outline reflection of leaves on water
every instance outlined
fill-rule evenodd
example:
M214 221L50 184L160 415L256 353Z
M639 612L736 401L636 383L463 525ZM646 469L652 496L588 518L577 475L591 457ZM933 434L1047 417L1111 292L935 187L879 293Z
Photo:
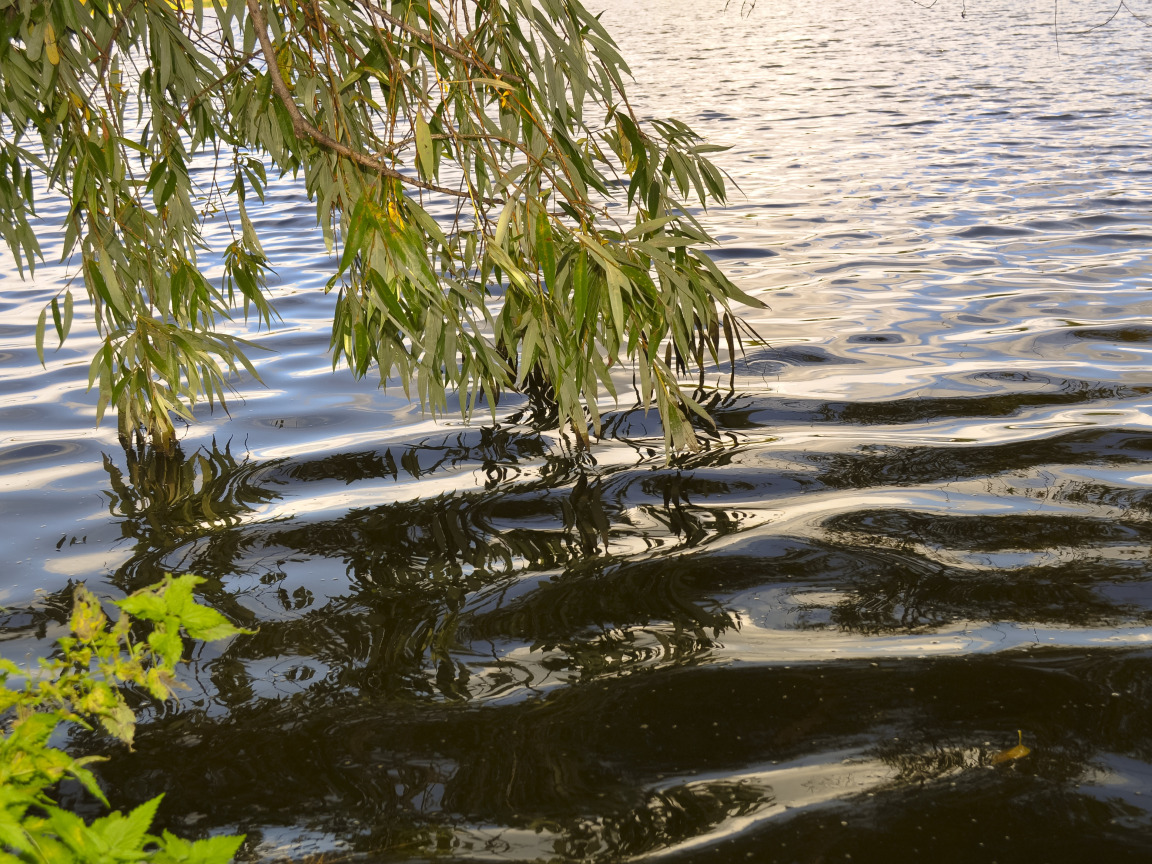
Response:
M70 581L67 585L54 592L38 592L34 604L22 607L0 607L0 642L32 637L41 640L45 639L49 626L65 627L69 622L73 605L73 586Z
M193 504L157 493L133 511L137 553L117 577L125 582L169 562L218 576L208 594L219 609L262 630L203 663L213 705L147 724L140 753L108 769L120 794L142 798L168 784L173 811L209 813L210 824L292 825L338 837L362 853L406 855L483 848L484 838L538 827L549 854L610 862L724 831L723 822L772 804L771 789L661 779L797 758L899 737L883 755L900 779L876 790L877 798L958 780L987 798L994 783L1059 783L1077 777L1100 747L1144 748L1148 689L1137 674L1102 685L1140 703L1111 704L1085 671L999 675L1010 664L892 664L881 670L850 662L796 671L757 668L735 677L708 664L715 645L735 623L722 594L768 587L831 600L832 625L861 632L924 628L959 617L1106 621L1132 613L1096 590L1102 583L1146 579L1145 562L1094 558L1094 551L1146 547L1152 538L1138 511L1143 490L1129 488L1132 519L1037 513L1004 518L870 507L801 526L800 536L778 531L764 514L813 490L970 480L984 494L1004 496L1008 476L1068 463L1131 464L1147 458L1152 436L1081 431L1023 446L860 449L845 453L739 450L705 453L674 465L601 466L510 436L490 439L469 432L398 448L254 465L217 456L218 482L253 486L238 502L259 502L262 494L304 501L348 484L384 490L379 503L267 521L240 516L197 528ZM1028 535L1031 552L1069 548L1057 567L1006 562L1018 535ZM1022 724L1035 753L988 771L989 759ZM1052 494L1093 504L1118 490L1058 482L1047 486ZM330 572L330 560L348 576L328 592L321 581L293 583L295 573ZM467 479L452 493L415 499L423 488L456 475ZM421 477L393 501L391 484Z
M475 614L468 628L473 638L494 638L500 634L526 640L546 650L564 645L576 652L592 650L603 651L605 661L631 641L624 630L651 622L670 622L670 654L705 649L720 632L735 625L731 615L705 594L707 581L690 560L671 556L606 565L595 562L573 565L562 574L538 584L535 590ZM597 634L591 639L574 638L591 629Z
M107 455L103 461L112 488L109 494L111 514L133 520L145 520L149 528L161 535L169 531L176 537L181 528L209 523L216 525L232 523L238 515L277 497L276 493L252 482L252 475L262 466L245 459L239 462L232 453L230 444L221 449L214 440L210 448L200 448L188 458L178 449L172 454L152 449L126 451L126 472L122 471Z
M596 860L613 861L670 847L706 835L726 821L751 815L772 805L773 797L770 788L736 782L717 781L697 784L687 784L651 792L642 803L630 809L605 815L596 819L553 823L553 831L559 835L554 848L558 855L569 860Z
M713 592L763 584L766 577L848 587L822 619L814 610L799 626L833 626L864 633L926 628L965 618L1055 621L1119 620L1133 611L1097 591L1098 585L1146 577L1140 563L1063 556L1057 567L997 567L995 557L1018 531L1039 537L1031 548L1061 539L1086 549L1145 542L1148 530L1126 523L1048 518L1020 524L892 510L871 510L839 516L825 523L820 543L790 538L774 556L761 540L754 556L722 560L687 551L743 530L745 514L725 504L858 483L913 483L1072 458L1092 452L1110 465L1147 457L1150 436L1093 430L1021 445L974 448L875 448L840 454L793 454L808 473L789 468L790 453L775 451L773 465L750 462L747 470L732 471L745 450L700 453L684 465L590 470L584 459L548 449L541 437L497 430L470 430L401 447L255 465L214 447L197 455L213 467L179 471L159 462L137 491L123 475L112 479L139 540L136 553L117 578L130 586L173 566L215 577L209 592L219 608L239 622L264 625L266 631L245 649L249 662L290 652L313 658L330 671L311 680L429 697L453 699L525 684L534 674L502 658L515 645L548 652L543 669L589 677L699 656L734 622ZM286 493L307 501L308 483L348 483L474 471L484 465L484 486L434 497L401 500L312 520L205 522L198 502L207 489L212 511L235 514ZM344 562L350 592L333 595L282 581L313 558ZM259 575L269 590L257 602L241 604L224 589L244 573ZM492 677L482 681L475 669L486 661Z
M1081 546L1087 554L1095 554L1101 547L1118 544L1152 545L1152 523L1095 519L1064 514L1018 513L1007 515L990 515L978 514L955 516L898 509L864 510L836 516L824 523L829 531L868 537L872 542L893 545L906 540L927 548L947 548L960 550L993 552L1024 549L1034 550L1060 546Z
M401 479L401 475L415 479L436 474L472 469L483 472L487 489L517 479L521 473L521 462L535 463L549 457L547 441L538 434L520 434L513 427L479 427L439 439L426 439L416 444L387 448L382 451L328 454L320 458L287 463L286 474L293 480L308 482L336 479L348 483L381 478ZM547 458L548 463L557 462L563 464L568 460Z
M1149 436L1094 431L1078 433L1043 441L1027 441L975 447L900 447L893 445L867 445L852 453L814 453L804 458L820 470L820 479L825 486L832 489L908 486L1022 473L1030 469L1056 465L1114 465L1135 464L1147 460ZM1132 503L1146 505L1152 498L1148 490L1130 490Z
M178 447L172 455L147 449L126 451L126 465L123 470L107 455L103 463L109 477L109 508L113 516L122 518L122 534L136 542L137 553L141 558L202 536L215 536L238 524L242 517L280 498L295 483L342 479L346 484L380 478L399 479L401 472L414 478L476 464L491 478L514 476L517 461L541 457L544 444L538 437L522 437L498 428L477 430L474 436L461 434L438 445L426 443L382 452L340 453L317 459L294 462L285 458L264 462L236 458L227 444L222 450L215 442L186 457ZM207 558L226 556L227 547L195 556L201 567Z
M104 468L109 478L109 511L115 517L120 517L123 537L134 540L139 554L168 548L195 537L204 536L236 524L243 515L278 498L279 493L266 487L273 480L258 475L270 466L236 458L227 444L222 450L213 439L212 445L186 457L178 447L171 454L158 449L126 450L126 470L122 470L109 456L104 456Z
M259 634L229 648L230 673L212 676L223 700L234 707L260 692L243 670L281 656L311 658L322 671L297 687L362 689L453 701L526 684L539 674L572 673L593 677L655 662L677 662L705 651L734 620L710 596L713 577L663 553L739 530L743 515L707 503L733 488L704 468L699 477L687 469L624 468L593 473L584 456L549 451L541 437L496 430L470 430L406 447L264 463L235 459L227 447L206 449L187 459L130 456L127 473L108 462L114 512L124 516L124 532L136 540L135 553L114 578L126 588L173 568L209 576L201 596L236 621L261 627ZM484 487L338 512L328 519L290 518L262 521L242 517L278 497L307 501L310 484L384 482L482 470ZM349 591L328 592L283 581L312 560L343 561ZM501 656L515 645L550 653L532 670Z
M692 583L692 570L672 560L603 567L592 562L545 581L518 597L465 610L467 594L463 586L434 582L382 585L360 581L361 590L287 620L262 622L261 631L230 648L229 657L251 661L288 654L315 658L331 671L326 682L341 688L433 699L469 699L472 689L500 686L499 667L514 673L513 662L483 657L482 645L511 642L554 653L542 665L555 672L578 671L584 678L613 673L653 661L674 662L696 656L710 647L718 633L734 625L730 615ZM471 681L473 664L489 667L488 677Z
M321 681L290 697L243 702L223 716L194 708L141 727L136 753L121 756L99 769L120 803L143 800L166 789L166 814L205 813L209 825L290 826L334 835L354 850L379 857L432 855L435 843L472 843L476 827L541 830L554 854L608 862L713 834L726 821L773 805L775 792L763 783L739 784L722 778L779 761L832 765L860 745L898 771L895 780L872 788L873 796L840 799L881 821L943 807L962 826L998 807L1042 820L1088 810L1091 799L1068 791L1104 753L1152 761L1152 682L1148 656L1138 651L1116 656L1065 651L1009 656L820 664L809 668L677 666L554 690L543 697L482 706L422 702L403 690L351 689ZM803 860L816 860L830 823L838 827L844 811L835 808L760 824L748 843L787 842ZM992 755L1014 742L1020 726L1035 749L1030 758L991 768ZM719 779L694 779L696 771Z
M122 532L136 541L136 557L124 569L131 572L182 544L180 568L221 574L253 549L280 545L310 554L347 559L350 576L378 586L389 586L413 578L459 578L475 570L504 575L527 567L549 569L610 550L613 535L622 532L650 538L657 526L690 545L739 527L739 520L722 508L691 506L687 493L701 484L682 472L624 472L618 476L590 474L571 458L546 454L542 439L497 429L396 449L336 455L298 462L282 459L267 463L240 461L214 445L189 457L130 453L126 472L107 459L112 514L124 517ZM248 523L236 532L242 516L294 490L294 484L339 480L346 483L417 476L470 468L484 471L486 489L396 502L370 509L354 510L333 521L300 526L296 537L290 521L282 531ZM620 499L638 477L646 494L663 500L663 508L643 500L638 507L653 524L632 530L626 514L631 503ZM543 458L528 480L511 485L504 478L521 476L521 461Z

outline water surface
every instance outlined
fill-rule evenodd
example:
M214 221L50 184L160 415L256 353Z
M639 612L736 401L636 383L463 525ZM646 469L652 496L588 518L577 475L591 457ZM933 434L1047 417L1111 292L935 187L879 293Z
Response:
M718 158L741 191L704 217L723 243L716 258L770 309L748 317L759 335L738 359L733 393L727 364L707 371L705 396L720 427L704 452L664 464L657 421L622 401L589 460L503 405L495 425L432 422L401 397L329 370L325 284L332 266L300 189L281 181L257 218L278 273L279 325L254 337L272 351L259 362L267 387L237 381L243 398L185 430L177 458L121 451L110 425L96 430L86 371L95 336L81 328L40 370L31 339L38 310L70 274L49 263L23 283L7 257L0 271L0 544L7 567L0 576L0 651L16 659L43 654L66 620L70 581L81 580L111 599L175 571L206 576L202 598L258 635L195 649L180 705L146 706L135 754L79 733L72 746L113 756L99 771L117 807L165 792L163 824L186 835L244 830L251 860L329 853L327 860L802 861L1146 861L1152 852L1152 324L1149 320L1152 187L1152 32L1127 14L1088 34L1116 8L1088 1L1060 11L1058 47L1048 3L940 3L761 0L751 12L682 0L601 0L633 70L639 111L677 115L731 150ZM43 231L49 262L60 234ZM1030 755L1003 758L1022 739Z

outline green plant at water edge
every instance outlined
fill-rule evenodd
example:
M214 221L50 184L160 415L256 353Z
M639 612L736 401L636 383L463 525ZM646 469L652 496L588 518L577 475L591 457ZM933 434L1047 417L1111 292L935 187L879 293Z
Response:
M612 370L633 361L640 401L658 406L670 450L698 446L689 416L707 414L678 384L677 369L716 361L723 335L731 352L737 323L731 303L760 304L728 280L702 249L713 242L688 206L726 200L723 175L706 157L716 149L676 119L643 121L629 105L623 81L629 72L606 28L577 0L189 0L179 3L136 0L0 0L0 229L22 272L41 256L33 224L34 178L45 178L68 198L62 255L75 261L103 341L90 364L90 382L99 388L98 415L115 406L122 440L145 432L161 445L172 442L172 412L190 420L195 402L225 400L229 370L256 373L245 354L250 344L217 329L239 308L271 323L266 277L271 267L246 206L264 195L268 171L302 177L335 262L328 290L338 292L332 328L332 356L360 377L374 369L436 414L449 410L448 393L457 389L465 417L483 396L491 407L508 388L536 394L582 443L600 430L598 398L617 395ZM223 211L233 232L217 279L200 265L205 220ZM70 287L46 304L36 332L41 358L49 318L61 343L72 326L74 295ZM216 169L203 176L189 171L193 158L211 156Z
M81 584L75 590L70 637L59 640L59 651L51 660L42 660L36 674L30 675L9 661L0 660L0 795L0 862L39 864L129 864L148 861L157 864L223 864L230 861L244 837L217 837L189 843L165 831L157 837L148 832L162 795L126 813L115 812L87 823L78 816L55 805L50 792L59 781L70 777L107 805L107 801L88 767L97 757L76 759L48 743L60 724L71 722L90 728L94 722L131 747L136 722L120 688L129 683L158 699L172 698L176 667L184 654L184 637L212 640L243 633L216 611L197 604L192 594L198 576L171 577L118 601L120 613L115 623L107 618L98 599ZM145 637L140 640L142 621L151 625ZM12 680L24 680L21 687L10 686Z

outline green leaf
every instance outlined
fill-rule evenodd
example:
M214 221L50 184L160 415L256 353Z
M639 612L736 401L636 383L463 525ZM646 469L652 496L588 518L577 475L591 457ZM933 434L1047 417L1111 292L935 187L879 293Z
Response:
M61 344L63 343L63 325L60 306L58 298L53 298L50 304L52 313L54 326Z
M416 144L421 170L424 176L430 180L435 177L435 160L433 143L429 126L421 114L417 114L414 126Z
M77 857L81 861L108 861L108 847L95 832L89 831L87 824L79 816L55 807L47 807L48 820L55 834Z
M131 315L128 303L109 253L101 247L97 263L101 275L107 292L107 299L123 318L127 318Z
M537 253L540 259L546 282L552 292L557 290L555 244L553 240L551 228L546 213L542 210L537 212L536 227L536 235Z
M245 839L244 835L213 837L193 842L183 840L165 830L160 838L161 848L154 860L155 864L226 864L235 856Z
M178 577L168 576L162 585L162 589L159 593L167 605L170 615L180 617L186 609L195 605L194 588L206 580L190 574L186 574Z
M534 290L534 286L529 278L501 247L494 245L490 245L487 251L490 258L495 264L501 268L512 281L524 290L530 292Z
M47 307L41 310L36 326L35 343L37 354L42 366L46 368L44 353L44 341L46 326Z
M652 232L677 219L675 215L666 215L657 218L645 220L639 223L627 232L624 236L628 239L635 239L645 234Z
M624 337L626 324L624 308L623 293L628 287L628 283L618 267L610 263L605 269L609 294L610 308L613 322L616 328L617 336L621 341Z
M93 821L89 830L99 836L108 849L110 858L124 860L131 860L140 856L157 809L164 796L162 794L138 806L126 815L116 812Z
M496 246L501 246L504 242L505 238L512 214L516 206L516 200L510 197L502 210L492 242Z
M586 317L590 317L589 298L591 290L591 275L586 252L582 247L574 254L572 266L573 302L572 307L576 317L573 329L578 333L582 331Z
M194 605L185 609L181 615L180 621L184 629L190 637L203 640L210 641L221 639L248 632L240 629L231 624L222 614L215 610L201 605Z
M152 631L147 640L150 648L159 656L166 665L173 667L180 661L183 655L184 646L178 630L178 623L174 618Z
M514 92L515 88L507 82L492 78L486 77L469 77L468 82L476 86L476 84L489 86L506 91Z
M64 314L62 331L61 336L61 342L66 338L70 331L73 318L73 295L69 289L65 295Z
M128 597L115 602L117 606L133 616L147 621L163 621L168 615L168 607L166 602L154 593L148 592L137 592Z

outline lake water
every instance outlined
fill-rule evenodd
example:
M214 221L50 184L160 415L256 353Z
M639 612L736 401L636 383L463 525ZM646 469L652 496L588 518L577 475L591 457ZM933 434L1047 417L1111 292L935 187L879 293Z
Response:
M36 315L68 273L45 265L29 283L0 261L0 604L0 652L17 660L46 652L67 618L70 579L113 598L174 571L206 576L203 599L259 635L195 649L180 704L145 707L135 754L78 733L72 746L113 757L98 771L117 807L165 792L162 823L185 836L244 830L253 860L327 853L326 861L466 860L861 862L1148 861L1152 856L1152 527L1152 32L1124 9L1106 28L1107 2L1060 3L1057 41L1050 2L762 0L750 11L697 0L598 0L635 73L634 102L641 112L678 116L730 150L718 159L742 190L705 218L724 244L715 254L744 288L766 300L730 391L708 394L721 431L704 453L665 465L654 420L621 403L590 461L577 458L552 433L517 424L512 401L493 427L427 419L401 397L329 370L329 260L299 188L280 182L256 220L277 270L280 325L259 336L266 387L240 382L245 399L183 431L180 459L122 452L112 424L96 429L86 365L96 339L81 326L42 372L32 344ZM45 202L43 242L52 256L59 202ZM1152 17L1152 2L1128 0L1127 8ZM727 365L707 378L727 385Z

